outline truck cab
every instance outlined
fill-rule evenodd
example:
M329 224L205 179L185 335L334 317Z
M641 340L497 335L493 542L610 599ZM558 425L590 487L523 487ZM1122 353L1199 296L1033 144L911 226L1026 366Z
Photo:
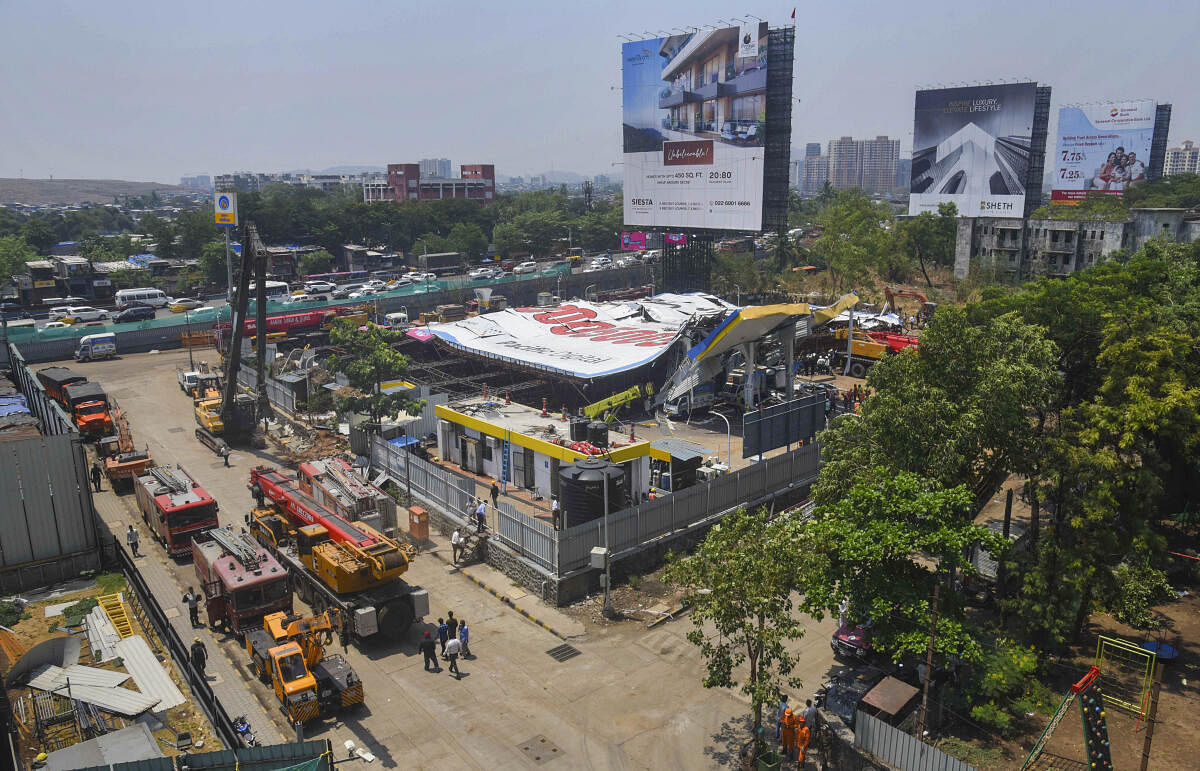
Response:
M108 401L107 396L99 384L87 382L70 384L63 388L63 402L70 411L72 419L81 434L91 437L105 436L113 432L113 423L108 411Z

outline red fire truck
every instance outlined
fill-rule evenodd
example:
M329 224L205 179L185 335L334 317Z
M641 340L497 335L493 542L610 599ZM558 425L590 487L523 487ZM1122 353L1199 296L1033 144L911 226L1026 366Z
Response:
M192 540L208 541L208 531L218 526L218 503L194 481L181 466L173 468L163 466L146 469L146 473L136 478L135 489L137 504L147 525L172 557L190 554Z

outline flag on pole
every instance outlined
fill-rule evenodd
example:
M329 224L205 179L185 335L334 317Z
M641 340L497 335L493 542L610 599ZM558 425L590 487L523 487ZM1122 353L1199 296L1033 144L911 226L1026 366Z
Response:
M791 15L791 19L795 21L796 15L796 8L794 7L792 12Z

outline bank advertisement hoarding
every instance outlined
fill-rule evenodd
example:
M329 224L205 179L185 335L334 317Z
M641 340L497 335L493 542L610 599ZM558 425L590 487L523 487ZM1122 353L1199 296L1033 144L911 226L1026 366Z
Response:
M758 231L761 227L766 107L767 25L763 23L625 43L622 49L624 183L624 221L630 226L725 229Z
M936 212L940 203L954 203L960 216L1005 217L1023 217L1027 179L1031 158L1037 84L1031 82L917 91L915 101L914 146L909 213Z
M1125 190L1146 180L1158 104L1150 99L1066 107L1059 109L1057 151L1054 159L1052 201L1067 204L1076 203L1090 193L1121 196Z
M621 239L621 250L645 250L647 240L646 233L641 231L633 232L622 232Z

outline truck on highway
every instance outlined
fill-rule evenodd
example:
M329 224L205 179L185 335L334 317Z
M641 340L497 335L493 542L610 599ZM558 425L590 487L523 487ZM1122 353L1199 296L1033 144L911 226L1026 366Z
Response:
M423 272L430 272L440 275L450 274L462 272L465 266L463 255L457 252L447 252L443 253L416 255L416 264Z
M258 505L247 517L251 534L271 551L292 576L293 586L303 601L318 613L328 608L340 613L342 639L360 641L378 635L387 640L399 640L413 622L429 613L428 591L403 581L413 552L364 522L352 522L322 505L302 490L297 479L267 466L252 468L249 488Z
M137 477L134 486L137 505L147 526L172 558L192 554L192 541L207 540L209 531L218 526L218 504L180 465L173 468L161 466L148 468L147 473Z

